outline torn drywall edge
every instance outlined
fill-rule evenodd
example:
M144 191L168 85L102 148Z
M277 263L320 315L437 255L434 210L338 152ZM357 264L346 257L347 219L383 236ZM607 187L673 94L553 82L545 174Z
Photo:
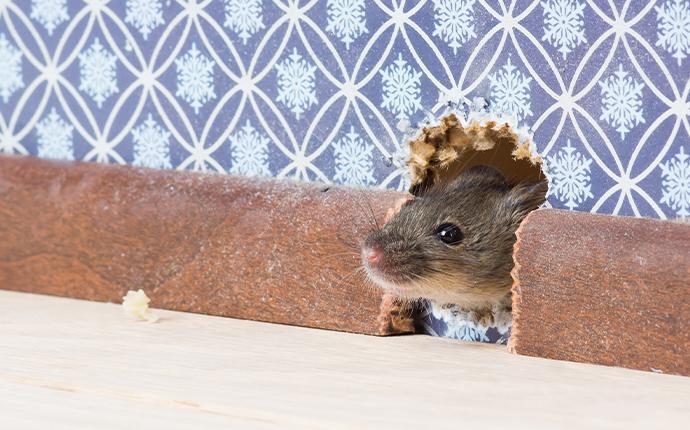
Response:
M478 165L488 165L501 171L512 184L524 181L537 181L547 176L541 157L538 153L528 130L517 127L511 119L485 112L471 112L467 113L452 111L441 116L436 124L427 124L408 142L410 153L408 164L411 176L410 193L418 195L426 189L452 181L463 170Z
M511 271L511 275L513 282L511 289L512 299L512 315L511 334L507 341L507 347L508 351L515 354L516 353L515 342L514 342L520 329L519 319L521 310L520 302L522 298L521 293L521 281L519 276L521 263L516 257L517 254L521 246L522 234L522 229L526 222L535 211L527 215L515 233L516 237L516 240L513 246L513 268Z

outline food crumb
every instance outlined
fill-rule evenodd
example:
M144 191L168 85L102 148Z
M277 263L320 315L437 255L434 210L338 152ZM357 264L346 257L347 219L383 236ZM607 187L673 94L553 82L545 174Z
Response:
M144 320L150 323L154 323L158 320L158 316L150 311L149 306L150 299L141 288L137 291L129 290L123 298L123 302L122 304L125 314L133 318L140 320Z

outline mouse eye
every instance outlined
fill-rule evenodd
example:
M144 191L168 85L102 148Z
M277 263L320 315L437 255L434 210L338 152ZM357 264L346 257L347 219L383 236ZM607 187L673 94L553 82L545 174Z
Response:
M459 227L449 223L444 223L436 229L436 234L439 239L446 244L452 245L460 242L464 237L462 232Z

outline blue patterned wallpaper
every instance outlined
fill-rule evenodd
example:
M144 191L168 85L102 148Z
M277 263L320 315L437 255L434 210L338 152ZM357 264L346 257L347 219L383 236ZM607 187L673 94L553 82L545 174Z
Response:
M317 0L213 0L209 1L133 0L26 0L0 2L0 129L0 149L7 153L29 153L45 157L131 164L159 168L210 170L403 189L406 183L403 165L405 150L399 144L409 127L443 111L449 103L484 97L492 110L505 112L533 130L538 149L545 157L553 177L549 205L576 210L666 218L690 215L690 58L690 2L686 0L633 1L609 0L428 0Z
M449 104L484 98L492 110L510 115L533 131L538 150L544 155L552 177L549 206L613 214L670 218L690 216L690 0L436 0L424 1L402 0L175 0L1 0L0 11L0 151L55 158L131 164L159 168L206 170L405 189L405 147L399 143L411 127L446 110Z

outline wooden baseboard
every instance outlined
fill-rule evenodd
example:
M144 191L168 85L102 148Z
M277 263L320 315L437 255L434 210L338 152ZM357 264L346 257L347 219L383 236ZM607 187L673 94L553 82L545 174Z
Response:
M192 172L162 171L99 164L54 162L28 157L0 157L0 288L118 303L127 290L143 288L152 299L153 307L378 335L413 332L413 319L359 274L358 242L403 194L390 191L370 190ZM514 326L509 348L521 354L690 375L690 245L690 225L652 220L614 217L541 209L529 215L518 232L515 257Z
M53 162L30 157L0 157L0 288L100 301L119 302L127 290L143 288L151 298L153 307L378 335L412 332L412 319L400 313L394 302L364 280L359 271L358 243L402 194L383 190L368 190L214 174L153 170L101 164Z
M513 297L513 330L509 345L517 353L556 359L602 364L690 376L690 225L675 222L588 214L554 210L538 210L529 215L518 230L515 257Z

